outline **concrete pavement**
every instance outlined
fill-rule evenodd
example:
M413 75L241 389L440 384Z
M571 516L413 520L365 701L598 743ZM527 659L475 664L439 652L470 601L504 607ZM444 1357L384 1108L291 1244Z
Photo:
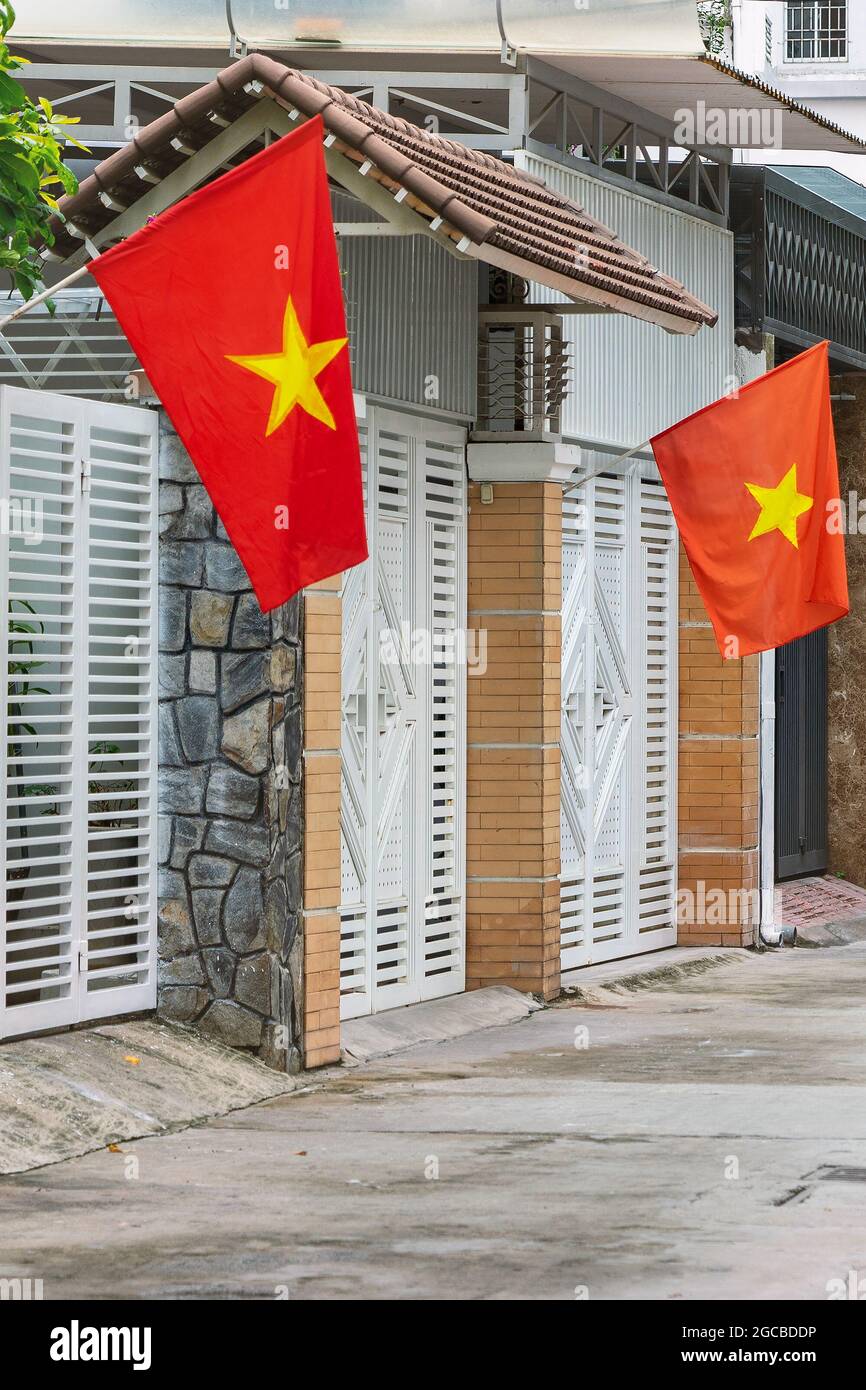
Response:
M866 943L741 958L733 965L631 992L593 991L589 999L534 1013L519 1022L397 1054L315 1080L293 1093L177 1133L147 1138L0 1181L0 1274L43 1278L46 1298L619 1299L826 1299L833 1281L866 1274Z

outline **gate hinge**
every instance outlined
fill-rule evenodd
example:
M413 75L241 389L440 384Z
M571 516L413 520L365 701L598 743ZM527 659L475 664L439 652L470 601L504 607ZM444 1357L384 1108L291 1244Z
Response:
M79 949L78 956L78 969L80 974L87 974L88 965L87 950L83 947Z
M91 469L91 461L88 459L81 459L80 473L81 491L86 492L90 491Z

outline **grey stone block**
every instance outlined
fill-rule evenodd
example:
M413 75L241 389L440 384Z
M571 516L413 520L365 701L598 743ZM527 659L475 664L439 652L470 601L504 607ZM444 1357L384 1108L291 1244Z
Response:
M220 919L222 902L225 892L225 888L204 888L194 890L191 895L192 907L196 936L201 946L215 946L221 943Z
M163 813L173 813L191 815L199 814L203 809L207 768L202 767L190 768L161 767L158 774L159 808Z
M203 985L205 981L205 975L198 954L192 953L159 963L158 976L160 985Z
M261 949L264 945L262 889L260 874L254 869L242 866L226 896L223 912L223 928L226 940L233 949L241 954Z
M159 644L161 652L180 652L185 644L187 595L184 590L161 585L159 593Z
M224 592L238 592L250 590L252 586L236 552L231 544L213 543L207 547L206 566L206 588Z
M267 949L278 958L284 954L284 945L288 914L288 901L284 882L279 879L275 879L267 885L264 901L264 915Z
M185 894L183 898L172 898L161 903L158 915L158 953L160 958L168 960L196 949L188 903Z
M264 953L258 956L239 961L235 979L234 996L237 1001L264 1015L268 1015L270 1011L271 981L271 970L269 957Z
M198 591L191 596L189 627L192 641L196 646L211 647L224 647L227 642L234 600L230 595Z
M191 692L212 694L216 692L217 686L217 665L215 652L206 650L194 650L190 653L189 664L189 688Z
M300 912L302 905L301 876L301 857L298 851L289 858L286 870L286 885L289 908L290 912Z
M232 632L232 647L239 650L262 649L269 647L271 642L271 626L269 616L262 613L255 593L242 594L238 601Z
M221 703L224 711L232 712L269 691L270 685L268 652L254 652L249 654L228 653L222 657L221 669Z
M287 714L283 722L285 738L284 761L289 773L290 780L295 783L299 781L300 777L302 750L302 731L300 706L294 706Z
M202 1018L199 1025L202 1032L230 1046L254 1048L260 1045L263 1027L263 1020L247 1009L227 1000L216 1000L208 1009Z
M181 487L173 483L160 482L159 489L158 508L160 517L181 511L184 505L184 495Z
M162 865L167 864L170 858L171 850L173 820L172 816L160 815L158 819L158 863Z
M184 653L172 654L160 653L158 660L158 682L160 698L177 698L186 694L186 657Z
M259 801L259 780L234 768L223 765L217 765L211 769L206 798L206 810L211 813L248 819L254 815Z
M212 535L215 514L213 505L204 487L200 483L186 488L185 505L174 517L168 533L172 538L190 540L206 540Z
M159 577L162 584L196 588L201 585L204 572L204 549L201 542L187 541L162 540L159 545Z
M159 990L158 1009L159 1016L167 1021L179 1023L188 1023L194 1021L209 1002L209 997L205 989L189 986L170 986Z
M188 454L175 432L167 432L160 436L159 453L159 478L171 482L186 484L200 482L199 476Z
M194 695L176 701L175 710L181 743L186 758L193 763L209 762L218 756L220 744L220 715L216 699L202 695Z
M203 955L208 981L215 997L220 998L231 997L236 960L234 953L224 947L220 946L203 951Z
M266 1065L280 1072L286 1072L288 1068L288 1050L286 1044L286 1028L272 1021L266 1021L264 1028L259 1055Z
M271 616L273 627L273 640L278 642L282 640L297 643L299 634L300 608L301 601L300 595L296 595L286 603L271 612Z
M174 839L171 858L171 866L177 870L185 870L191 853L201 849L207 826L206 820L202 817L192 817L176 816L175 821Z
M225 757L249 773L260 773L265 771L269 762L268 742L270 718L270 699L264 699L237 714L224 717L221 750Z
M238 868L237 864L216 856L207 854L196 854L190 860L188 868L188 878L191 887L226 887L232 880Z
M170 701L159 704L158 717L159 761L160 767L178 767L183 765L184 759L177 731L173 705Z
M275 692L284 694L293 688L294 684L297 662L297 655L294 649L281 645L272 649L270 656L270 679L271 689Z
M209 825L206 838L205 847L209 853L223 855L230 859L262 867L267 864L269 853L268 834L265 826L230 820L214 819Z

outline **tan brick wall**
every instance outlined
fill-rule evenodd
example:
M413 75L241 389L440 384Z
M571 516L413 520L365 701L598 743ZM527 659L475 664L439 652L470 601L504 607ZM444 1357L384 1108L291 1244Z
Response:
M340 575L306 589L304 600L304 836L303 889L304 923L304 1066L312 1068L339 1061L340 1053L340 825L341 621Z
M694 911L689 911L679 925L678 940L681 945L749 945L754 938L759 884L759 659L756 655L740 661L723 661L682 547L680 555L679 649L679 888L694 895Z
M493 503L481 505L478 485L470 487L468 559L469 626L487 633L487 663L483 674L470 673L467 683L467 989L502 983L551 998L559 991L560 756L559 751L561 634L561 486L548 483L495 484Z

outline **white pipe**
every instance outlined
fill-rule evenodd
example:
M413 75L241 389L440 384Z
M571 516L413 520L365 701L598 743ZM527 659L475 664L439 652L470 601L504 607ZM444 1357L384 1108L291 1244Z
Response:
M90 272L90 263L87 263L48 289L26 301L7 316L0 320L0 331L34 307L48 300L56 293L77 281Z
M759 736L760 796L759 859L761 916L755 944L781 945L781 931L775 924L775 673L776 656L775 650L760 653L760 732Z

